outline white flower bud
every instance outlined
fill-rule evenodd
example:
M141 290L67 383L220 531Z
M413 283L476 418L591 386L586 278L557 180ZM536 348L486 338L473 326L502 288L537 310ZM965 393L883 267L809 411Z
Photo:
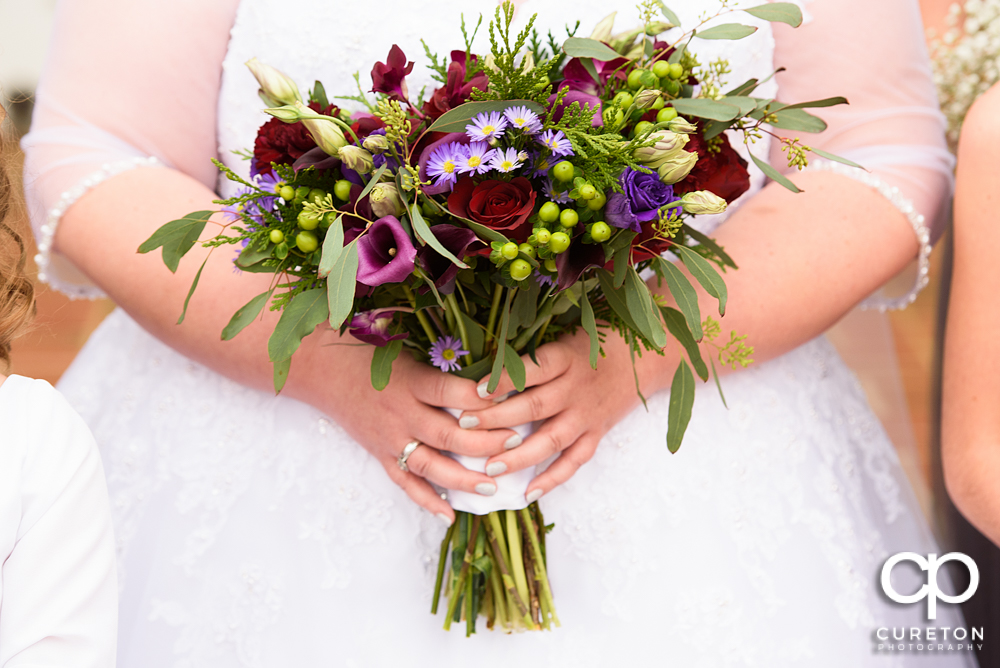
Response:
M650 89L646 89L637 94L634 99L634 103L637 108L645 110L650 108L655 104L656 100L660 99L661 95L660 90Z
M371 134L364 139L363 144L364 149L374 154L380 154L388 150L388 141L385 135L381 135Z
M273 107L282 105L290 105L302 100L297 86L291 78L274 68L259 62L255 57L245 63L260 85L260 96Z
M613 12L602 19L595 27L590 37L592 39L603 42L611 41L612 31L617 12Z
M339 149L339 157L345 166L354 171L360 174L367 174L373 169L373 156L366 150L353 145L348 145Z
M685 194L681 197L681 201L684 211L691 214L716 214L724 212L727 207L726 201L722 198L709 191L694 191Z
M697 127L686 120L685 118L678 116L668 122L667 126L670 131L677 133L690 134L696 131Z
M299 121L301 117L299 110L294 106L288 105L284 106L264 109L264 112L286 123L294 123Z
M390 215L398 217L405 213L405 208L394 183L388 182L377 184L370 192L369 199L373 214L378 218L380 218Z
M654 140L656 144L634 150L633 156L636 161L646 166L657 169L666 161L673 157L685 147L689 140L688 135L675 133L668 130L660 130L651 134L648 139Z
M662 162L658 168L658 175L662 183L669 185L673 184L681 180L687 176L696 164L698 158L698 154L681 150L674 155Z

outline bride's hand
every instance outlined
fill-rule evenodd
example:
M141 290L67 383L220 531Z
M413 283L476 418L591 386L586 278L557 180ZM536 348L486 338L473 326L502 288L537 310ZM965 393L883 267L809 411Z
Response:
M406 492L414 502L450 523L455 516L448 503L439 496L431 485L490 496L496 492L495 480L485 474L469 471L440 450L475 456L488 456L504 452L504 445L515 433L507 429L470 431L461 429L456 419L439 408L480 409L493 404L477 396L476 382L459 378L415 361L404 350L394 363L390 383L381 392L372 388L370 380L371 346L353 346L337 352L338 370L332 383L328 365L322 362L332 354L329 347L320 348L318 356L302 362L303 372L317 377L310 383L322 400L310 402L332 417L381 463L389 477ZM408 473L401 470L396 459L413 439L421 443L407 459Z
M523 356L526 372L526 391L483 410L465 410L461 421L472 431L497 429L545 419L544 424L518 447L493 457L488 461L486 470L495 476L535 466L558 454L558 458L528 485L526 496L531 502L566 481L591 458L604 435L640 403L627 343L611 331L602 347L608 357L599 359L596 371L589 364L590 337L580 329L574 334L538 348L536 352L537 365L527 355ZM636 360L636 372L645 397L667 385L670 377L666 369L677 360L668 349L663 357L648 352ZM499 397L515 389L505 371L497 390L489 397ZM485 394L486 379L478 386Z

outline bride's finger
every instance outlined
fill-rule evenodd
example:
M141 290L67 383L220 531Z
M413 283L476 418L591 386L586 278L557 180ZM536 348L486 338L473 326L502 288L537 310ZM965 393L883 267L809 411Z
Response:
M552 382L529 389L506 400L483 410L464 411L459 419L459 426L467 430L486 430L507 428L549 418L565 410L571 398L570 393L564 383Z
M577 421L563 413L558 416L545 422L537 431L529 436L521 446L489 459L486 464L486 470L489 475L496 476L535 466L560 453L575 443L584 432L578 425Z
M461 378L425 364L421 364L414 367L407 376L410 389L413 395L422 402L431 406L452 408L465 410L484 408L493 404L489 400L485 400L478 395L475 381Z
M450 525L454 522L454 512L448 503L440 497L431 485L425 480L412 473L407 473L401 470L395 460L382 461L382 463L390 479L402 489L412 501Z
M490 477L482 473L471 471L449 457L441 454L428 446L420 446L407 458L407 465L411 473L445 488L459 490L484 496L493 496L497 490L496 482Z
M472 430L460 428L458 421L449 414L439 409L428 407L419 413L418 419L411 421L409 428L413 435L422 442L436 449L471 456L488 457L502 452L521 443L521 438L514 431L507 429L488 430L482 429Z
M532 480L526 491L525 496L528 501L534 501L569 479L586 463L592 458L600 442L600 437L588 433L581 437L574 443L563 451L561 455L542 473Z
M524 387L534 387L548 382L560 376L567 371L572 361L572 356L568 347L560 342L553 342L539 348L534 352L537 363L527 354L521 356L525 369L526 382ZM502 397L516 389L506 370L504 370L498 386L492 393L488 392L489 376L482 379L476 388L479 397L492 399Z

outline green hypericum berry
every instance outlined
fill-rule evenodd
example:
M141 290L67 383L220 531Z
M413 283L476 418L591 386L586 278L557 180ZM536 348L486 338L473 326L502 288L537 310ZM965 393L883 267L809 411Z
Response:
M527 278L532 272L532 267L528 262L522 259L515 259L510 264L510 274L512 279L516 281L521 281Z
M634 100L632 95L626 91L621 91L615 95L614 102L618 104L625 109L629 108L633 104Z
M573 228L579 221L579 216L574 209L564 209L560 215L560 225L567 228Z
M518 255L518 244L511 242L507 242L501 249L501 254L504 259L509 260L514 260Z
M312 188L309 192L307 199L311 202L315 204L319 205L326 196L327 192L321 189L317 188Z
M321 225L324 229L329 228L337 219L341 214L338 212L328 212L323 218Z
M651 108L654 110L659 110L664 108L665 103L663 97L658 97L654 102Z
M605 125L615 128L621 125L624 119L624 115L622 109L616 109L613 107L609 107L603 110L602 117Z
M669 68L669 77L672 79L679 79L683 76L684 70L683 66L678 63L672 63Z
M635 127L634 132L637 136L641 135L652 127L652 123L645 121L640 121Z
M664 86L665 90L671 95L676 96L680 91L680 84L677 80L669 79Z
M536 257L536 252L534 247L527 243L522 243L518 248L519 252L524 254L533 259Z
M312 231L302 231L297 234L296 239L296 246L305 253L310 253L314 251L318 248L319 244L317 236Z
M298 214L297 221L299 226L304 230L315 230L319 225L319 216L305 210L304 210Z
M553 176L558 180L565 183L572 181L574 174L574 170L573 165L569 162L564 160L556 164L553 168Z
M586 203L587 208L593 211L597 211L604 207L606 203L606 196L602 191L598 191L596 197L590 200Z
M337 181L334 187L334 193L337 198L342 201L346 201L350 198L351 182L344 179L342 179Z
M678 116L677 110L672 107L665 107L658 112L655 120L659 123L666 123Z
M557 264L554 258L549 258L544 261L544 266L546 270L553 273L557 273Z
M584 200L591 200L595 198L597 194L597 190L594 186L590 184L582 185L579 190L581 198Z
M647 70L635 69L630 72L627 79L627 85L632 90L636 90L642 87L642 75Z
M269 233L269 238L272 243L278 244L285 240L285 235L281 230L273 229Z
M655 62L652 68L652 73L661 79L667 77L670 71L670 63L664 60L660 60Z
M294 199L301 202L307 198L310 191L310 188L307 186L301 186L297 188L296 187Z
M601 244L611 238L612 231L609 225L601 220L592 225L590 232L593 240Z
M546 202L540 207L539 214L539 219L544 222L551 223L558 219L560 212L559 206L553 202Z
M288 185L283 185L278 191L279 196L287 202L291 202L295 197L296 189Z
M570 236L564 232L553 232L548 245L550 250L555 254L560 254L566 251L570 245Z
M544 245L549 243L551 236L551 234L549 230L541 228L534 232L535 238L539 245Z

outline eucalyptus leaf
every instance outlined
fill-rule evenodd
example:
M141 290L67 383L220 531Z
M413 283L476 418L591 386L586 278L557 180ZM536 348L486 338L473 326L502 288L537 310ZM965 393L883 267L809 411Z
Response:
M632 316L625 301L614 287L612 274L603 269L598 269L596 272L605 298L612 309L625 323L628 327L634 331L639 332L640 330Z
M344 234L343 223L342 219L339 215L327 230L322 249L322 253L318 269L318 274L320 278L324 278L328 277L336 262L343 250Z
M740 111L740 116L747 116L757 108L757 101L755 98L739 95L724 96L721 100L727 104L731 104L739 107Z
M784 109L774 113L774 120L769 120L768 123L775 128L813 133L819 133L824 131L827 127L827 123L820 118L807 112L802 109Z
M671 101L671 105L676 109L678 113L685 116L703 118L720 121L730 121L737 118L742 114L739 105L703 98L696 98L694 99L678 99Z
M712 375L715 382L716 386L724 407L728 410L728 406L725 398L719 377L714 364L714 360L710 359L712 370Z
M509 344L505 344L506 350L505 354L504 365L515 388L519 392L523 392L526 385L526 372L523 360L518 354Z
M599 83L600 79L595 65L592 58L581 58L580 61L584 68L592 78L595 83Z
M733 260L715 240L692 227L684 223L682 228L686 235L696 240L700 244L709 248L716 257L725 265L735 269L739 269Z
M182 313L177 322L178 325L182 323L186 315L186 311L190 300L200 280L200 277L207 262L208 258L206 257L196 274L196 275L190 287L183 305Z
M589 300L586 289L584 290L580 298L581 308L581 324L589 337L590 343L590 349L589 360L591 368L596 369L600 348L600 342L594 312Z
M506 236L501 233L474 221L458 217L446 212L447 213L460 220L470 229L476 233L478 237L505 244L510 241Z
M193 246L197 241L213 211L198 211L186 215L182 218L169 222L160 227L145 241L138 247L137 252L142 253L147 253L162 246L162 256L164 263L172 273L176 272L180 260Z
M284 308L268 342L268 353L272 362L290 359L300 345L303 338L312 333L319 324L328 318L327 287L305 290L295 296Z
M482 357L484 352L485 334L483 327L463 311L459 310L458 316L462 318L465 323L468 340L469 352L474 359L478 359Z
M624 283L628 271L632 266L630 259L631 254L627 249L623 249L614 255L614 263L613 267L614 285L615 289L620 289Z
M358 198L358 201L362 200L365 196L369 194L374 187L378 184L383 174L385 173L389 163L387 161L380 166L372 175L368 182L362 190Z
M433 248L434 250L457 266L462 269L469 268L466 264L456 257L442 245L440 241L436 238L423 218L418 203L414 202L410 210L411 216L411 220L414 230L418 237Z
M644 337L653 344L656 348L661 349L666 345L666 335L657 311L654 310L648 286L642 280L634 268L630 266L625 279L624 289L628 308Z
M624 249L630 249L633 239L639 234L632 230L624 229L619 232L605 245L606 249L606 261L610 260L615 254Z
M290 358L273 362L273 379L275 391L276 394L280 393L288 377L291 362Z
M468 102L452 109L440 116L430 127L428 131L449 133L456 132L465 132L466 126L470 124L473 117L479 114L495 111L501 112L510 107L519 106L526 106L541 117L547 112L541 105L533 101L520 99L522 100L503 100Z
M682 359L675 373L671 386L668 411L667 448L672 453L676 453L679 449L691 417L695 392L695 382L691 370L686 361Z
M249 243L238 256L235 263L238 268L242 270L247 270L266 259L271 258L276 244L269 243L265 244L264 248L259 248L256 243Z
M512 291L508 289L505 303L502 314L500 331L498 335L498 347L495 356L487 388L489 393L494 392L499 384L504 364L505 353L508 347L506 344L508 337L508 330L512 298Z
M676 27L679 27L681 24L680 20L676 14L671 10L661 1L659 3L661 12L666 19L672 24Z
M357 238L344 248L331 269L327 279L328 307L331 328L339 329L344 321L352 314L357 282L357 274L359 263L357 245Z
M493 361L487 357L457 371L454 375L471 380L479 380L489 371Z
M247 326L257 318L273 292L273 288L256 296L242 307L238 309L222 332L221 337L223 341L231 340Z
M775 2L745 9L746 12L758 18L772 22L780 22L785 23L793 27L798 27L802 24L803 18L801 10L798 6L792 3L782 2Z
M774 110L775 112L809 108L823 108L845 104L849 104L847 98L840 96L825 98L817 100L795 103L782 106Z
M571 37L566 39L563 45L563 51L571 57L580 58L590 58L600 61L609 61L621 57L620 54L603 43L595 39Z
M810 146L808 150L815 154L832 161L838 162L850 166L862 169L866 169L864 167L850 160L814 147Z
M674 264L663 258L658 258L662 272L672 295L684 316L695 339L699 342L703 337L703 331L701 325L700 311L696 292L688 279Z
M381 391L387 386L390 379L393 362L398 356L402 348L402 340L397 339L389 342L387 345L375 348L371 364L371 382L374 389Z
M661 307L661 311L668 330L684 348L699 377L704 381L708 380L708 369L703 360L698 344L693 337L682 313L670 307Z
M743 96L748 95L754 91L759 84L758 79L755 78L751 78L739 86L725 93L724 92L724 97L735 96Z
M738 40L746 37L757 31L757 27L734 23L727 23L711 27L702 31L696 31L695 36L702 39L725 40Z
M797 186L768 163L760 159L751 152L750 154L753 161L767 176L780 184L792 192L797 193L802 192Z
M720 316L724 316L728 295L727 288L724 280L710 263L700 255L692 250L682 246L676 246L671 249L676 253L692 275L710 295L718 299Z

